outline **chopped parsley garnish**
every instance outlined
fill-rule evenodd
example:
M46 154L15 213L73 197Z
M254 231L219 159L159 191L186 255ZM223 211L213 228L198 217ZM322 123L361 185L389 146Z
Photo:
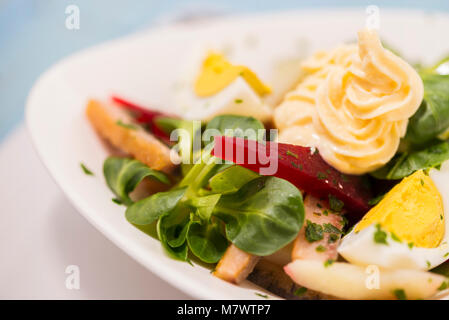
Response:
M305 236L308 242L312 243L313 242L318 241L323 239L323 228L321 225L314 223L309 220L307 220L307 225L305 231Z
M349 180L347 176L345 174L341 174L341 178L344 182L348 182Z
M446 289L449 288L449 281L443 281L439 287L438 290L441 291Z
M328 216L329 213L328 210L324 210L323 213L325 216Z
M297 154L294 153L289 150L287 150L286 153L287 155L292 156L297 159L299 158Z
M117 120L116 124L125 128L132 130L136 130L138 127L132 124L127 124L121 121L122 120Z
M368 201L368 204L372 206L374 206L378 204L384 197L385 195L383 194L381 195L380 195Z
M409 250L410 248L411 250L414 246L414 243L412 242L408 243Z
M443 220L444 219L443 215L440 214L440 219Z
M423 179L420 179L421 185L424 186L424 184L425 184Z
M319 203L318 203L316 205L318 208L322 208L322 205Z
M119 205L122 205L123 203L120 199L116 198L112 198L112 202L113 202Z
M341 212L344 206L344 203L340 200L334 196L333 195L329 195L329 205L331 210L335 212Z
M299 164L299 169L302 170L303 170L303 165L301 164Z
M398 242L402 242L400 239L395 233L391 232L391 237L394 241Z
M324 252L328 249L327 248L321 245L320 245L316 247L316 251L319 252Z
M377 224L376 227L376 231L374 234L374 242L380 244L388 245L387 238L387 233L382 230L380 224Z
M80 163L80 165L83 171L86 175L92 175L92 176L94 175L92 171L87 168L83 163Z
M259 296L263 298L268 299L269 297L267 295L256 292L255 291L255 295Z
M430 261L426 261L427 268L430 268L431 266L431 265Z
M336 234L330 234L329 236L328 243L335 243L339 238L340 237Z
M343 232L339 229L330 223L326 223L322 225L324 226L324 232L336 234L343 234Z
M449 252L447 252L443 257L445 258L449 256Z
M326 267L326 268L330 266L334 263L334 260L330 259L326 260L324 263L324 267Z
M304 287L302 287L298 288L298 289L294 291L294 295L298 296L299 297L303 296L307 291L308 289Z
M299 168L297 164L293 161L290 162L293 167L295 168ZM301 167L300 170L302 170Z
M238 104L242 103L244 101L241 99L235 99L235 103Z
M395 289L393 292L393 293L399 301L400 300L407 300L405 292L403 289Z
M322 172L318 172L317 174L317 178L320 180L324 180L327 179L327 175L326 174Z

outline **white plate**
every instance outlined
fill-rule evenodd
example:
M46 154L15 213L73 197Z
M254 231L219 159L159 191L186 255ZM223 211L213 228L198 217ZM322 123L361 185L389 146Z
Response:
M117 93L144 105L153 106L164 106L165 111L170 111L172 92L185 57L200 42L230 41L236 45L243 45L248 36L257 35L261 48L270 47L270 57L294 54L294 44L298 44L298 54L304 54L304 43L307 43L307 53L355 39L357 30L365 25L365 9L346 10L313 10L284 13L272 13L233 17L190 25L177 25L158 28L94 47L71 56L56 64L37 81L29 96L26 113L27 123L36 147L46 166L72 203L87 219L107 237L128 254L157 275L194 297L206 299L252 299L259 298L253 292L261 290L248 282L238 286L231 285L210 275L209 270L197 265L193 267L188 264L175 261L165 256L158 241L141 232L128 223L124 217L124 207L118 206L110 200L113 196L106 186L102 174L102 165L107 153L86 120L84 113L85 104L89 97L105 98L112 93ZM449 51L449 42L445 41L449 24L449 15L399 10L381 10L380 34L387 43L396 48L411 61L433 62ZM257 71L258 65L267 62L264 56L255 52L252 65ZM84 163L95 173L95 177L85 176L80 169L80 162Z

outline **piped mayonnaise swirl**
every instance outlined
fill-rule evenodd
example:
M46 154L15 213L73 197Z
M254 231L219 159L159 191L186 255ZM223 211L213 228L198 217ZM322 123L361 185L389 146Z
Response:
M416 71L402 59L383 47L375 31L366 29L358 32L358 44L340 46L328 52L319 52L303 62L302 67L308 74L298 86L287 95L283 103L275 111L274 120L279 131L279 141L306 146L313 146L318 148L322 157L331 165L342 172L350 174L362 174L375 170L389 161L395 154L399 146L400 139L405 135L409 118L416 112L423 98L423 83Z

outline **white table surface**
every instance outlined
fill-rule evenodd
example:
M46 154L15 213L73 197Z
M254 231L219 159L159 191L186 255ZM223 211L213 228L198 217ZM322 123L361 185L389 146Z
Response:
M190 297L163 281L133 260L108 240L84 219L70 204L53 180L39 159L33 147L28 133L24 125L20 125L0 144L0 198L1 202L0 221L0 299L190 299ZM65 271L68 265L78 265L80 272L80 290L67 290L65 283L68 275Z

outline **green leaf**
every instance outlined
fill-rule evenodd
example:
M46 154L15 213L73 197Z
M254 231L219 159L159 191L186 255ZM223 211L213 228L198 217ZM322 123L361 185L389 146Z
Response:
M166 184L170 184L169 178L163 173L159 171L151 169L139 161L127 158L110 157L104 162L103 171L108 186L125 205L129 205L133 202L129 197L129 193L133 191L142 180L148 176Z
M222 135L238 137L245 138L253 140L263 140L264 136L260 136L260 130L264 130L264 125L258 120L252 117L241 116L237 115L220 115L213 118L207 125L205 129L206 134L210 129L209 133L217 132L216 133L208 136L210 137L205 137L205 143L206 145L213 142L213 136L218 135Z
M191 220L190 215L190 210L186 206L182 205L178 205L173 211L163 217L160 228L160 232L163 232L164 237L168 245L172 248L177 248L182 246L186 241L187 233L189 229Z
M250 181L255 179L259 177L258 174L248 169L236 165L232 165L232 166L224 170L212 177L209 181L210 187L213 193L227 194L236 192L244 185Z
M182 261L188 261L188 248L186 240L179 246L175 247L171 247L168 242L167 235L167 229L172 226L169 216L163 216L158 220L157 227L157 232L158 236L163 248L167 255L174 259Z
M401 179L412 174L417 170L437 167L445 161L449 159L449 142L441 142L437 144L432 145L422 150L409 153L398 154L385 166L371 173L372 176L379 179L394 180Z
M430 141L449 128L449 75L442 75L430 73L420 73L424 84L424 98L422 103L417 112L410 118L405 139L415 145L422 145Z
M222 196L215 207L213 214L225 222L226 230L226 238L242 250L255 255L262 256L272 254L293 240L297 235L303 223L304 217L304 210L302 196L298 189L290 183L282 179L264 176L253 180L244 185L240 190L235 193Z
M219 261L228 247L228 240L221 234L218 223L203 223L196 221L191 223L187 236L187 241L191 252L201 260L207 263L215 263Z
M395 289L393 292L394 295L396 296L397 300L407 300L405 291L402 289Z
M160 192L134 203L126 209L126 219L131 223L139 225L146 225L151 223L160 218L160 217L169 213L173 210L184 195L187 187L174 189L166 192Z
M332 195L330 195L328 196L329 200L329 206L332 211L337 212L341 212L344 206L344 205L343 201L339 200L339 199Z
M214 208L221 196L221 194L211 194L213 195L209 195L201 197L195 197L191 198L188 202L189 205L197 209L197 215L203 220L209 221L210 218Z

